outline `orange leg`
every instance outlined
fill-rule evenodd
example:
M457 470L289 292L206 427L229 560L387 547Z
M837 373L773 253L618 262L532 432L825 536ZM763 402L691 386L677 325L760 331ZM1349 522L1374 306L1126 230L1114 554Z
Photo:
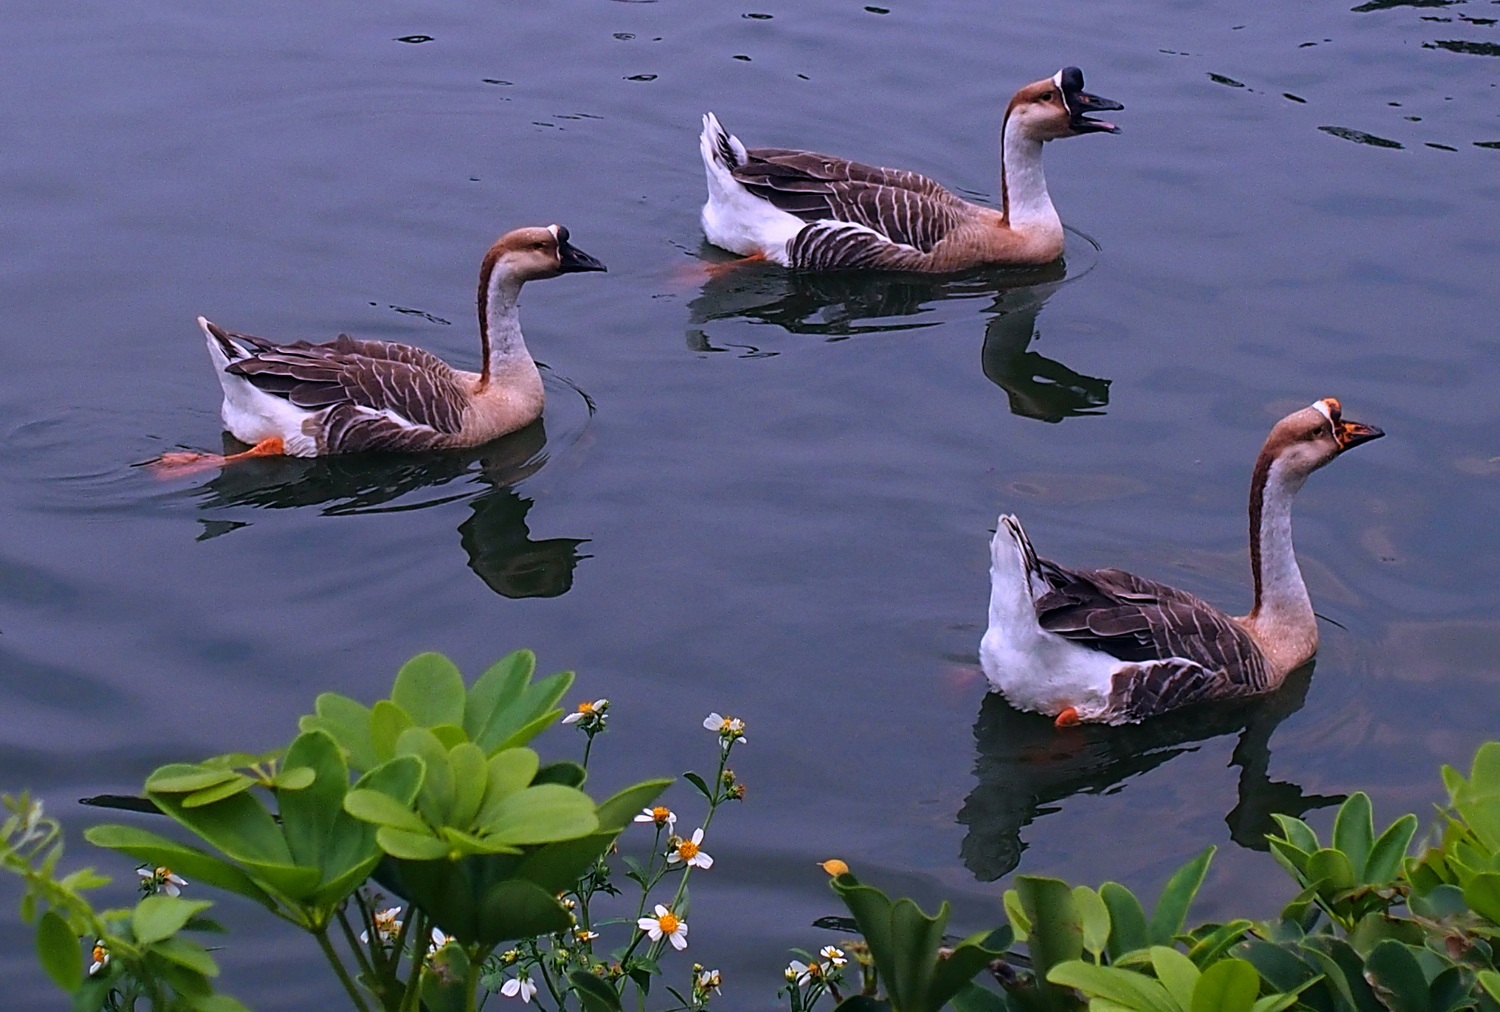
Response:
M766 256L760 252L737 260L714 263L704 263L704 270L711 277L720 277L730 273L741 267L749 264L766 262Z
M755 254L748 257L722 262L710 262L699 260L688 261L674 271L674 281L688 287L695 287L703 283L706 278L716 278L724 276L748 264L768 262L764 254Z
M285 455L284 441L279 437L271 437L242 452L230 455L177 451L162 454L157 460L149 462L149 466L155 475L166 478L178 477L216 468L239 461L259 457Z
M1079 725L1081 721L1076 708L1070 706L1063 709L1056 717L1054 723L1057 729Z

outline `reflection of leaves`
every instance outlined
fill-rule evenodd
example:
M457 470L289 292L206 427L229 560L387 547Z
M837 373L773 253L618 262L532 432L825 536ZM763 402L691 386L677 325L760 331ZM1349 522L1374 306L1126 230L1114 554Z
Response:
M1058 810L1056 803L1077 794L1106 794L1129 778L1157 768L1203 741L1219 735L1241 733L1230 763L1240 767L1237 804L1226 818L1232 839L1242 846L1265 850L1264 834L1276 828L1271 813L1298 814L1339 802L1342 798L1303 794L1299 786L1269 780L1270 737L1282 721L1302 707L1311 676L1311 664L1293 673L1278 691L1253 700L1204 705L1127 726L1081 725L1061 735L1048 717L1013 710L997 693L986 696L974 728L977 745L975 775L978 781L956 818L970 828L960 848L964 863L980 881L993 881L1017 867L1025 847L1019 833L1039 816Z

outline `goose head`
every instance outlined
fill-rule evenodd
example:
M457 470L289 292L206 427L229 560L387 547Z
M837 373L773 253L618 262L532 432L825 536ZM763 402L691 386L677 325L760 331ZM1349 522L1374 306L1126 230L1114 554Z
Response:
M1007 123L1016 122L1027 135L1038 141L1046 141L1096 132L1119 133L1119 128L1112 123L1087 118L1086 113L1124 109L1121 103L1090 94L1083 90L1083 73L1078 67L1065 67L1049 78L1032 83L1019 90L1012 99L1007 110Z
M554 277L564 273L586 271L606 271L606 265L570 244L568 229L559 225L553 224L545 227L523 227L507 233L495 242L485 256L481 271L481 288L487 287L491 277L507 279L515 283Z
M1339 400L1328 396L1285 417L1274 426L1262 451L1262 457L1284 468L1289 477L1303 478L1332 461L1346 450L1385 435L1380 428L1343 418Z

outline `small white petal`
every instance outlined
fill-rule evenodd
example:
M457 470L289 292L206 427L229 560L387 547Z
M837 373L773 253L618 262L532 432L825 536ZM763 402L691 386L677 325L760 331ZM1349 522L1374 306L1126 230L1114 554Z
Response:
M579 722L584 718L585 714L581 712L574 712L562 718L561 723L566 724L573 724Z
M663 904L658 904L654 906L654 911L658 918L666 915L670 912Z
M707 729L717 731L723 726L724 718L716 712L711 712L703 722L703 726Z
M693 858L689 860L689 864L702 869L706 870L712 867L713 859L710 855L701 852Z

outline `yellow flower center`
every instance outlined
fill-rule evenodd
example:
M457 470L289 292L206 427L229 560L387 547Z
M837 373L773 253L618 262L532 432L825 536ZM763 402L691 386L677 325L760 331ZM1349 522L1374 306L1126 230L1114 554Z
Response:
M658 924L661 931L665 934L670 935L675 933L678 929L680 923L675 915L669 911L658 918Z
M652 809L651 813L654 820L657 824L665 824L669 819L671 813L668 808L661 806L657 806Z
M97 945L92 949L92 957L94 962L102 962L107 955L107 951L103 946Z
M678 854L683 860L688 860L694 857L698 854L700 849L699 845L689 840L683 840L678 847Z
M578 712L585 714L591 713L594 708L594 704L591 702L584 702L579 704L577 708Z

